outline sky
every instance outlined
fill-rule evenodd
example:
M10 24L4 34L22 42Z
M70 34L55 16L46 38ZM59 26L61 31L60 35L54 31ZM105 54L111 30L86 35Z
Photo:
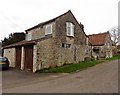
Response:
M3 37L8 37L10 33L19 32L25 32L25 30L34 26L42 22L49 20L62 14L68 11L69 10L71 10L78 22L81 22L84 26L84 30L87 35L89 34L93 34L105 32L112 28L113 27L118 25L118 1L120 0L0 0L0 40L2 40L5 38Z

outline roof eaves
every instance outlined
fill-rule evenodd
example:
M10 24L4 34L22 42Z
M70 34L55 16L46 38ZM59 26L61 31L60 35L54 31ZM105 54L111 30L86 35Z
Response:
M33 26L33 27L26 30L24 31L29 31L38 27L42 26L46 24L48 24L55 21L55 19L51 19L51 20L44 22L37 24L39 25Z
M47 36L37 39L28 41L24 40L20 42L15 43L7 46L3 47L3 49L16 47L21 46L32 45L36 45L37 43L37 42L47 39L52 38L52 35L47 35Z
M3 47L3 49L16 47L21 46L29 45L33 45L37 43L34 41L24 41L26 40L19 42L6 46Z
M37 24L39 25L33 26L33 27L26 30L25 29L26 32L36 28L50 23L53 22L58 18L59 18L64 15L68 13L69 12L71 12L71 10L70 10L65 13L54 18L44 22Z
M77 20L71 11L71 10L68 11L71 12L72 15L80 27L80 28L82 27L80 26L79 22ZM89 37L86 35L85 31L82 32L85 34L86 37ZM82 30L82 29L81 29Z

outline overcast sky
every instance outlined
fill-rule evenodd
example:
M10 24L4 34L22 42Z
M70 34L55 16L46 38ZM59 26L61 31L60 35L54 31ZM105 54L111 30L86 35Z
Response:
M85 33L88 35L89 34L93 34L103 32L105 32L111 28L118 25L118 1L120 0L0 0L0 40L1 40L5 37L9 37L7 36L11 33L18 32L25 32L23 31L36 25L39 23L46 21L62 14L68 11L70 9L78 21L84 24L85 29Z

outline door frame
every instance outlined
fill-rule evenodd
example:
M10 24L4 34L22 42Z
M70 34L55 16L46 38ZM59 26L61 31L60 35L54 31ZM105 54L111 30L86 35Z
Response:
M26 45L28 46L24 46L24 47L25 52L24 50L25 54L24 57L25 55L24 60L24 69L27 70L33 71L33 45Z

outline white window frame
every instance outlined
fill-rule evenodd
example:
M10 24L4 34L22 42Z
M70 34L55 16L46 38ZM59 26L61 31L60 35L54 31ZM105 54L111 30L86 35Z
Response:
M30 32L28 32L26 36L26 39L27 41L32 40L32 33Z
M52 34L52 24L48 24L47 26L46 24L45 31L45 35ZM50 28L49 32L48 29L48 28Z
M66 22L66 26L67 36L71 36L74 37L74 33L75 29L74 28L74 24L70 22Z

